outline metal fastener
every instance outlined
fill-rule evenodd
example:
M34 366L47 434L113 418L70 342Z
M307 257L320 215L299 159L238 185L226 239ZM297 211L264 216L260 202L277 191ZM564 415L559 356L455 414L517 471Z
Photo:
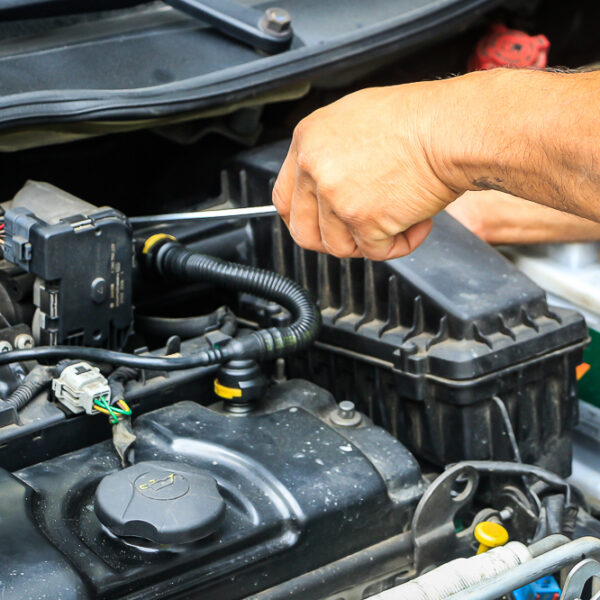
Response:
M514 510L510 507L505 507L504 509L499 512L499 516L502 521L506 521L510 520L513 516L514 514Z
M356 407L352 401L345 400L345 401L340 402L336 410L331 413L330 418L333 423L337 426L344 427L352 427L356 426L362 422L362 415L356 411Z
M100 304L106 299L107 295L107 283L103 277L97 277L92 281L91 286L91 297L94 302Z
M34 340L32 336L26 333L21 333L16 336L14 341L15 343L15 347L20 350L34 347Z
M288 33L291 27L291 16L289 12L284 9L277 7L272 7L266 9L260 23L260 26L263 30L272 34L282 35Z
M8 341L4 340L0 340L0 353L9 352L13 350L12 346Z

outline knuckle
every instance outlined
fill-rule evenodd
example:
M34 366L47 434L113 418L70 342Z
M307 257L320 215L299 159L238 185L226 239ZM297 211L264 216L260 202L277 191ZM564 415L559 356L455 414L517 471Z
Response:
M292 237L296 244L304 248L307 248L313 244L313 239L312 241L311 236L307 236L304 230L296 224L290 222L289 230Z
M342 182L335 177L333 177L328 173L321 173L316 176L319 196L329 200L330 201L335 201L338 196L338 191L340 188Z
M352 226L359 226L365 224L368 219L368 214L366 214L364 210L359 207L351 205L345 205L336 210L336 214L340 220Z
M272 192L272 202L278 211L281 212L282 209L285 208L286 203L283 197L280 184L276 182Z
M301 140L301 139L307 128L307 119L305 118L300 121L297 124L294 129L293 134L293 138L296 140Z
M326 252L337 258L347 258L352 257L357 247L353 244L341 244L338 242L334 243L323 239L322 245Z
M298 152L296 160L296 164L299 169L307 173L311 173L313 170L314 161L312 153L306 149L303 149Z

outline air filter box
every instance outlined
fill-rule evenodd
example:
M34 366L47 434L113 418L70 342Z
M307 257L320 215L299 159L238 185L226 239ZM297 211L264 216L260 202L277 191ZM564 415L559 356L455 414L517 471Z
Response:
M349 399L424 458L441 465L465 459L514 460L501 404L506 407L524 462L539 464L566 476L570 472L572 428L577 418L576 366L581 362L588 335L583 317L574 311L548 306L544 292L488 244L479 239L447 214L440 214L427 241L408 257L380 263L357 259L342 260L302 250L293 243L280 219L255 224L256 263L296 279L310 291L321 307L324 325L318 342L311 351L290 361L292 374L314 380L333 392L338 400ZM243 153L230 171L231 187L252 205L269 202L272 183L286 152L287 142ZM265 321L286 318L283 314L254 307L255 319ZM252 299L246 306L252 312Z

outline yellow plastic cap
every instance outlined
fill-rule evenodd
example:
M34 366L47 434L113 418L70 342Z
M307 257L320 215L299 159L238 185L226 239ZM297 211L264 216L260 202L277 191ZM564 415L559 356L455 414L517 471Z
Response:
M504 545L508 542L509 538L507 530L501 525L497 523L489 521L483 521L476 526L474 532L475 538L480 544L478 554L486 551L492 548Z

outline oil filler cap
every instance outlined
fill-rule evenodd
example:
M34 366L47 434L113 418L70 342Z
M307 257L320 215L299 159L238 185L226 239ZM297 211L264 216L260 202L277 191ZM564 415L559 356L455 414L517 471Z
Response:
M96 491L95 502L95 511L98 518L110 531L119 536L145 539L159 545L187 543L204 538L218 529L224 517L225 505L214 478L206 471L178 463L162 461L145 461L109 475L102 479Z

